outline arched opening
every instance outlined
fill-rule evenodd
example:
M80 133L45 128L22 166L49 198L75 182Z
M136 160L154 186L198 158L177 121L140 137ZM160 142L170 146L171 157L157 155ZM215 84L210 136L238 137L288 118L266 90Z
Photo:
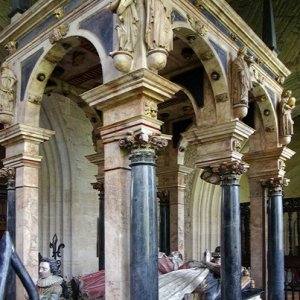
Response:
M93 272L98 270L97 244L98 234L97 220L99 216L99 203L97 190L93 190L91 183L96 181L94 177L98 175L97 166L90 163L86 156L97 152L97 143L95 131L102 123L101 116L93 109L88 106L79 96L82 93L102 84L103 80L101 63L95 47L87 40L81 37L70 37L63 40L47 53L36 68L29 85L27 93L27 99L33 95L37 96L41 95L41 104L27 101L27 113L39 112L34 121L42 128L53 130L55 134L50 141L41 145L41 153L43 157L39 177L39 251L42 256L52 256L54 249L48 247L56 233L58 244L64 243L65 247L62 251L61 258L63 275L69 278L76 275Z

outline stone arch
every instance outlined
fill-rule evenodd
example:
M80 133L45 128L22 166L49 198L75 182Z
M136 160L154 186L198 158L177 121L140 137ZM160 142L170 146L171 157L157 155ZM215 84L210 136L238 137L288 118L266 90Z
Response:
M251 95L254 102L254 128L257 132L249 138L249 151L262 151L268 149L276 148L278 144L278 125L276 108L274 107L275 103L273 103L265 87L260 84L256 82L253 82L253 88L251 92Z
M18 122L21 123L33 126L38 126L40 113L40 103L48 81L54 69L63 58L76 44L74 41L79 37L85 39L94 46L98 54L102 69L102 74L107 74L103 68L103 61L106 61L106 55L103 47L100 42L96 42L94 37L91 37L91 33L87 32L84 30L79 30L79 32L76 31L76 35L70 35L60 41L50 48L36 63L28 81L24 95L24 104L23 111L18 118ZM108 64L104 63L106 69L108 68Z
M214 95L216 99L224 101L229 99L229 91L227 79L227 70L225 70L219 57L216 51L212 45L206 34L202 36L194 31L187 23L181 22L174 22L173 27L174 35L189 44L203 65L205 70L208 75L210 75L214 72L219 74L218 80L213 80L211 76L208 76L213 90Z

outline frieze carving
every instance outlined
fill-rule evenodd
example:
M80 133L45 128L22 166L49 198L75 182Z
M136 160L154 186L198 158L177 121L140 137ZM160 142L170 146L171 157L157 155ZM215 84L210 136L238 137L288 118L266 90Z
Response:
M167 140L163 138L158 134L151 134L141 133L135 134L132 132L128 132L126 137L119 140L119 145L120 147L128 150L139 149L151 149L158 150L167 146L168 142Z
M157 118L157 113L158 109L157 108L157 104L151 101L145 101L144 104L144 112L146 116L153 118Z
M28 95L27 101L37 105L40 105L42 100L42 97L41 96L33 95Z
M224 102L228 100L228 94L226 93L221 93L223 94L219 94L215 96L215 100L218 102Z
M4 47L8 53L10 55L14 54L17 50L17 45L16 41L11 41L7 43Z
M232 150L238 152L242 151L241 150L241 145L240 141L236 140L233 140L232 143Z
M15 168L8 167L4 167L0 169L0 178L14 178L15 176Z
M209 166L205 168L200 176L203 180L212 184L220 184L221 182L227 184L234 183L239 180L238 179L237 175L240 175L247 172L248 168L248 165L242 162L235 162L231 163L224 163L214 167Z
M208 28L206 26L188 15L188 20L191 26L197 34L198 36L202 37L206 36L208 32Z
M54 29L50 35L49 38L50 43L53 44L59 41L64 38L67 34L69 29L69 26L66 24L61 24L61 25Z

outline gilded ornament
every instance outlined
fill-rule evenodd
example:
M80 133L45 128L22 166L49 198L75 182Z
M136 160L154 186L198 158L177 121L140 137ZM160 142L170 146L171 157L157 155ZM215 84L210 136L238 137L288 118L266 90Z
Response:
M9 55L10 55L14 54L17 50L17 45L16 41L11 41L7 43L4 47L7 51Z
M202 61L207 61L213 58L214 56L213 52L209 51L206 52L200 55L201 62Z
M69 29L69 26L66 24L62 24L53 30L49 37L49 40L51 44L53 44L59 41L64 38L67 34Z
M285 77L281 76L278 76L276 79L276 80L279 84L283 85L285 81Z
M62 7L57 8L54 12L55 17L58 21L59 20L64 16L64 11Z

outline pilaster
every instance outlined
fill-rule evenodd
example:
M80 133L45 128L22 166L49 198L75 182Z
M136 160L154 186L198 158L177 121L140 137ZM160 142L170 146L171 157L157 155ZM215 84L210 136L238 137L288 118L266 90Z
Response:
M193 169L182 165L178 165L177 167L166 168L162 168L157 173L159 181L158 188L160 190L168 191L169 195L170 202L170 251L178 251L184 255L185 251L185 238L184 234L185 218L185 190L186 186L185 181L185 177L193 171Z
M268 196L266 187L263 183L272 178L283 178L285 174L285 162L292 157L295 152L286 147L279 147L281 148L269 149L262 151L251 152L244 155L244 159L250 166L248 174L250 194L250 237L251 269L251 275L255 281L256 287L261 288L267 291L267 280L266 273L267 251L268 225L266 215L267 217L267 202Z
M33 280L37 280L38 274L38 205L39 201L38 196L39 168L42 157L39 154L39 144L48 140L54 133L53 131L41 128L37 128L21 124L16 124L0 131L0 142L6 149L6 158L2 161L5 167L15 168L16 172L16 184L15 182L16 191L16 251ZM17 288L17 299L22 299L22 289Z

